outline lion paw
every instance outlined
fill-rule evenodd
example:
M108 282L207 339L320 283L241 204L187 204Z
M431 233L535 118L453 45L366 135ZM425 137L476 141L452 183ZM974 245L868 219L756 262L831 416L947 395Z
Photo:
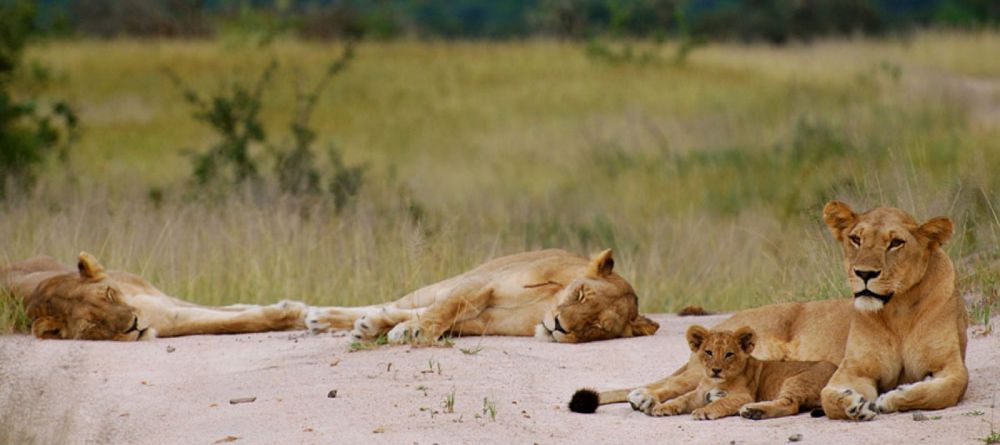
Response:
M404 323L400 323L395 326L389 331L387 336L390 343L404 343L420 336L420 329L415 325L411 325L411 323L406 322Z
M379 327L372 318L366 315L355 320L353 328L350 333L351 338L356 341L373 340L377 338L382 333L379 328Z
M627 399L631 407L635 410L648 413L651 407L657 402L647 388L637 388L629 393Z
M650 409L647 413L648 415L656 417L669 416L678 415L683 413L682 407L676 404L672 403L668 401L668 402L657 404Z
M727 396L727 392L719 389L712 389L705 394L705 399L706 403L711 403L721 399Z
M692 417L696 420L714 420L725 416L725 415L716 411L708 409L706 408L695 409L692 413Z
M853 420L868 421L873 420L878 413L878 409L875 403L868 400L859 393L850 389L846 389L842 394L847 407L845 413L848 418Z
M308 330L311 334L318 334L327 332L331 329L331 324L322 320L320 308L310 307L307 312L305 318L305 323Z
M744 418L754 420L759 420L763 418L765 414L763 410L752 406L749 404L741 407L739 415Z

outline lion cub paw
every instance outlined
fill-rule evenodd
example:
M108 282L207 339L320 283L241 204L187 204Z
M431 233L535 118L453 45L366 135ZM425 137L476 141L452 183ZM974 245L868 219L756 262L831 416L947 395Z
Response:
M760 420L766 418L767 414L763 406L766 403L752 403L744 405L740 408L739 415L744 418L754 420Z
M875 403L867 400L863 395L851 389L847 389L842 392L842 402L846 406L845 413L848 418L853 420L868 421L874 419L878 413L878 409Z
M650 409L647 413L648 415L656 417L677 415L683 413L683 407L674 403L670 403L673 401L668 401L668 402L657 404Z
M692 417L696 420L714 420L726 416L726 414L707 408L709 407L704 407L694 410L692 413Z
M650 408L657 402L647 388L637 388L629 393L627 399L630 405L634 410L649 413Z

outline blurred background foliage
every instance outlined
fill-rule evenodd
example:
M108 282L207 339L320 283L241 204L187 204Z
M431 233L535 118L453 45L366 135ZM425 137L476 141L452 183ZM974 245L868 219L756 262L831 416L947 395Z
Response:
M0 208L0 263L46 253L68 262L82 249L96 253L108 267L140 273L171 294L208 304L270 302L285 298L330 305L380 303L503 254L552 246L586 254L614 247L619 271L635 285L645 311L669 311L694 303L718 311L776 302L845 296L838 250L820 220L821 207L834 198L859 208L898 206L923 219L945 214L956 221L956 235L946 247L958 265L963 294L980 315L1000 301L1000 56L996 1L949 0L711 1L431 1L257 2L0 0L2 24L3 52L0 91L12 110L32 110L0 122L0 141L15 133L20 144L0 143L0 154L14 160ZM48 115L46 137L24 138L38 130ZM17 321L16 307L0 311Z
M996 26L1000 20L1000 3L993 0L514 0L87 0L38 0L38 26L50 33L108 37L121 36L204 36L230 32L290 32L308 38L330 38L361 35L371 38L414 36L426 38L503 39L543 36L566 38L587 38L612 32L633 37L673 36L686 32L714 39L760 40L777 43L835 35L896 33L927 26Z

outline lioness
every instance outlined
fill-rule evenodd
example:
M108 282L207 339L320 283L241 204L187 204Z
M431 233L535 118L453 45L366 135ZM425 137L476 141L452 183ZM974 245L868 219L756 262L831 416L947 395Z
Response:
M128 341L186 335L244 333L305 328L306 307L303 303L283 302L269 306L237 305L218 308L200 306L168 296L139 276L124 272L108 271L90 254L81 251L76 271L49 257L42 256L0 267L0 284L8 294L21 300L32 323L31 330L35 337L47 339L115 340Z
M386 333L390 342L401 342L408 339L435 340L444 334L533 336L558 342L574 343L623 337L652 335L660 325L638 313L638 299L630 284L615 272L612 251L608 249L590 260L561 250L546 250L516 254L492 260L468 272L416 290L391 303L361 307L331 307L310 309L306 322L312 332L352 329L351 334L355 339L374 339Z
M843 248L845 267L854 298L800 303L777 304L739 312L718 325L717 329L733 329L748 325L760 336L754 355L763 360L825 361L838 364L838 369L821 395L826 415L836 419L870 420L879 412L942 408L955 405L964 394L968 375L964 363L967 317L963 303L956 293L954 266L941 247L951 236L952 224L947 218L939 217L920 224L904 211L892 208L877 208L857 215L844 203L833 201L824 206L823 219ZM687 363L665 379L637 388L608 391L599 394L598 404L629 402L635 409L647 412L651 405L677 397L694 389L705 371L695 354Z
M743 417L755 420L796 415L803 409L820 407L820 392L835 371L836 366L828 362L762 361L751 356L757 340L752 328L743 327L735 331L709 330L699 325L692 325L686 335L691 350L698 358L705 373L696 389L678 397L652 406L648 415L663 416L691 413L696 420L711 420L739 414Z

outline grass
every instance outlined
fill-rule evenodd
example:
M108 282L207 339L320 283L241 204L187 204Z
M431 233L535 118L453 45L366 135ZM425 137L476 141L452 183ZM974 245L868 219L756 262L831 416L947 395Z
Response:
M454 413L455 399L456 392L454 387L449 394L448 394L443 402L443 409L444 413Z
M711 44L690 54L686 64L609 65L588 58L581 45L551 41L450 43L426 42L367 43L359 47L355 63L322 95L313 119L319 133L318 147L336 144L349 164L366 163L370 170L356 205L339 215L329 204L250 192L211 204L185 201L180 185L191 174L185 150L205 146L210 133L191 118L180 94L161 71L166 65L200 91L209 91L233 79L251 80L274 57L280 64L262 116L269 131L279 131L294 103L294 82L315 80L339 46L283 40L266 49L216 41L53 41L32 48L27 56L51 66L58 81L50 94L69 98L80 107L84 133L67 167L53 166L32 194L0 204L0 263L46 253L70 263L81 249L95 253L108 267L140 273L169 293L204 304L267 303L288 298L324 305L358 305L392 300L410 290L463 271L490 258L529 249L560 247L586 255L613 246L617 268L637 289L643 311L673 311L692 303L719 312L781 301L829 298L846 294L838 251L819 219L824 202L840 198L862 209L878 205L901 207L924 219L943 214L955 219L957 231L947 248L959 267L963 290L988 295L998 287L990 273L1000 262L1000 175L1000 130L995 107L969 91L967 81L1000 77L1000 63L984 55L1000 52L1000 33L924 33L907 40L836 40L784 47ZM675 49L668 43L660 48L666 61Z

